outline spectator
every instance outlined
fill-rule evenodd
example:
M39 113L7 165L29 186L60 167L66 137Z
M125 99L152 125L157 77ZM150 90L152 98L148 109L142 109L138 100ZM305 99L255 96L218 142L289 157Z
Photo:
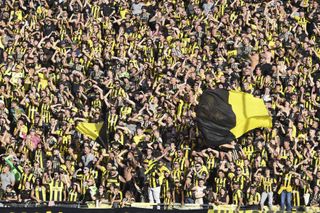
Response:
M233 200L233 204L236 205L238 210L240 209L240 207L244 205L244 198L243 200L244 196L243 193L240 189L240 183L238 182L234 182L233 187L233 196L232 194Z
M87 146L85 146L84 150L84 154L81 158L83 163L83 166L87 166L94 160L94 156L91 152L91 149Z
M311 199L310 206L318 207L319 205L320 200L318 199L320 199L319 196L319 187L317 186L315 186L313 194L313 197Z
M206 186L204 186L204 181L203 179L199 179L199 185L193 188L195 197L195 203L198 204L204 204L203 197L204 199L205 194L204 190L206 189Z
M140 15L142 12L142 8L145 4L142 2L139 1L141 0L134 0L132 6L132 14L135 15Z
M135 200L131 192L129 191L128 190L125 194L125 196L122 201L121 204L122 207L130 207L133 202L135 202Z
M261 199L261 196L259 192L257 192L257 187L255 185L251 185L249 191L248 196L248 200L247 204L249 207L250 209L250 207L254 209L257 209Z
M21 190L25 189L26 185L26 182L33 183L35 179L34 175L31 171L31 169L29 165L25 165L23 170L24 170L22 175L21 178L20 183L18 187L19 190Z
M286 168L281 178L281 187L279 192L277 193L281 194L281 209L284 209L286 205L286 207L287 211L291 211L292 207L292 202L291 204L292 198L292 186L293 174L290 172L289 167L290 169L289 164L291 167L292 163L290 162L289 162L288 168Z
M96 186L93 178L89 178L87 184L85 193L83 202L86 203L84 202L91 201L95 201L96 199L97 192L97 188Z
M230 199L228 194L226 190L224 189L226 188L221 188L217 195L215 201L216 199L215 203L218 205L228 205L229 203L229 199Z
M122 193L118 187L117 186L114 188L114 192L111 195L112 198L111 201L112 208L119 208L120 206L121 200L122 202L123 197Z
M68 191L68 196L67 201L71 202L75 202L79 201L79 199L80 187L78 183L73 183Z
M36 178L35 180L35 184L31 191L31 198L37 202L38 203L45 202L43 201L48 201L47 196L47 190L45 186L41 184L43 183L42 182L41 178Z
M31 186L30 182L27 181L25 184L25 188L22 190L18 196L18 200L21 202L26 202L31 201Z
M108 202L107 192L106 194L105 189L103 186L100 186L97 194L97 199L99 202L99 204L106 203Z
M14 175L10 172L10 167L7 165L6 164L3 168L1 175L1 188L4 190L6 190L8 185L14 186L15 184L15 179Z
M148 165L148 161L144 162L144 164L146 169L145 173L147 176L149 180L148 187L148 194L149 202L159 204L160 202L160 192L161 187L160 186L160 182L159 178L161 174L160 173L159 167L155 161L155 163L151 162L151 165Z
M269 209L272 209L273 201L273 193L276 185L275 184L277 183L276 179L271 177L270 169L265 169L265 174L262 178L262 183L263 191L261 195L261 202L260 200L261 209L263 209L264 204L266 200L267 198L268 200L268 205Z
M51 181L46 184L48 184L49 192L49 201L55 201L59 202L67 200L66 199L66 191L65 184L61 181L60 174L58 171L55 171L53 174L53 179L49 180Z
M4 201L11 201L9 202L15 201L19 200L18 199L16 192L14 191L12 186L11 185L7 185L6 190L5 190L3 198L6 200Z

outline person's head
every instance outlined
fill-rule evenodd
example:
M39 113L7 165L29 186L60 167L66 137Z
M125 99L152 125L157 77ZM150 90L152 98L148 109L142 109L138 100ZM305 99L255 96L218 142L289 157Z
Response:
M70 146L68 149L68 153L70 154L73 154L74 152L74 148Z
M146 160L144 160L143 164L144 168L148 168L148 161Z
M237 167L236 170L236 175L241 175L242 174L242 170L241 167Z
M120 88L121 84L120 86L120 81L118 80L116 80L114 84L116 88Z
M256 186L252 186L251 188L250 186L250 190L251 194L257 193L256 192Z
M17 126L23 126L24 124L24 123L23 119L19 119L17 123Z
M220 195L222 195L222 196L226 194L226 189L223 187L220 188L220 193L219 191Z
M59 172L57 171L56 170L53 174L53 179L55 180L59 180L60 176Z
M221 170L218 171L218 176L219 178L223 178L225 175L223 171Z
M58 156L60 152L59 149L54 149L53 151L53 155L56 156Z
M88 179L88 186L93 186L95 183L93 178L89 178L91 179Z
M143 130L141 128L137 128L137 135L142 135L143 134Z
M90 147L88 145L84 147L84 152L85 154L89 154L91 151Z
M113 166L111 169L110 173L112 177L113 175L113 177L116 176L118 174L117 169L117 167Z
M127 199L131 199L132 197L132 192L130 191L126 191L125 196Z
M152 156L153 152L153 150L149 148L147 150L147 156Z
M174 169L179 169L180 166L178 161L175 161L173 164Z
M37 149L40 150L42 149L42 143L38 143L37 145Z
M241 184L237 181L236 180L233 184L233 188L236 190L237 189L239 189L240 185Z
M196 163L195 165L195 169L198 171L200 171L202 167L203 166L199 163Z
M31 169L29 165L25 165L24 168L24 173L25 173L29 174Z
M266 168L265 173L266 176L269 177L270 177L270 172L272 171L268 168Z
M164 174L165 178L169 178L170 176L170 172L168 171L164 171Z
M286 164L289 170L289 167L291 170L291 167L293 164L291 160L287 160L286 163Z
M247 168L250 164L250 163L248 159L246 159L244 160L244 164Z
M113 192L115 188L115 183L114 185L113 183L109 185L109 188L111 192Z
M6 164L3 168L2 172L3 170L3 173L8 173L10 170L10 166Z
M30 189L31 187L31 185L29 181L26 181L25 184L25 189Z
M39 186L43 183L42 182L41 178L37 177L35 180L35 185Z
M115 186L114 191L115 194L119 193L119 189L120 190L118 186Z
M89 170L90 171L88 167L84 167L83 172L85 174L89 174Z
M199 179L199 183L198 181L199 185L199 187L205 186L204 185L205 182L204 179Z
M105 189L103 185L100 185L99 188L99 193L104 193Z
M4 101L0 100L0 109L4 109L5 108L5 104Z
M290 148L290 144L289 140L285 140L284 143L284 147L285 149L289 149Z
M300 180L298 178L294 178L294 182L293 180L294 184L294 185L299 186L300 184Z
M46 166L47 168L51 168L52 166L52 162L49 158L46 162Z
M11 192L13 189L14 188L10 185L7 185L6 190L6 192Z

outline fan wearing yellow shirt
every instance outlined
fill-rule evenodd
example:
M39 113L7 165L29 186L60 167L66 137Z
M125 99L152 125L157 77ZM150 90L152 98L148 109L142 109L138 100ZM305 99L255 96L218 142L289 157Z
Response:
M167 197L168 199L167 194L169 192L171 192L173 184L173 180L174 181L170 174L170 170L166 167L162 161L159 161L159 166L160 166L159 170L161 174L161 176L159 178L161 186L161 198L165 200Z
M233 185L232 203L237 206L237 210L241 209L240 208L243 204L244 196L242 190L240 188L240 183L238 182L234 182Z
M257 208L260 202L261 195L260 194L257 190L257 187L254 185L253 184L250 188L247 199L247 205L251 206L253 208Z
M265 171L265 175L263 176L262 177L262 185L263 191L261 195L261 200L260 202L261 210L263 210L263 207L266 200L268 197L268 206L270 210L272 209L273 195L274 187L275 189L276 179L272 177L271 177L270 173L270 169L266 169Z
M159 164L158 166L156 162L149 165L148 163L144 164L146 170L145 173L148 179L148 190L149 202L154 203L160 203L161 184L159 178L161 175L161 173L159 169Z
M205 165L200 164L202 163L197 162L194 167L192 167L188 175L186 176L193 179L193 182L195 186L198 186L199 182L201 179L206 181L208 179L209 175L209 173L207 167L205 167Z
M38 71L38 75L40 82L40 87L41 89L45 89L48 85L49 74L48 69L44 68L42 68Z
M136 134L133 138L134 143L138 145L138 144L144 140L145 136L145 134L144 134L142 129L140 128L138 128Z
M38 112L39 103L36 96L33 94L32 94L25 96L25 97L21 102L22 106L23 104L27 110L27 114L29 119L31 122L32 123L34 123L36 113Z
M292 209L292 182L295 176L299 176L300 175L293 171L292 172L293 165L291 161L287 161L285 167L286 168L282 167L282 173L277 173L279 172L275 171L275 174L281 175L280 183L281 183L278 193L281 197L280 206L282 211L283 210L284 210L286 205L286 210L289 211L293 210ZM277 164L280 165L282 164Z
M26 138L28 131L28 127L25 125L23 120L21 119L19 119L17 125L17 126L14 131L14 135L24 139L25 138Z

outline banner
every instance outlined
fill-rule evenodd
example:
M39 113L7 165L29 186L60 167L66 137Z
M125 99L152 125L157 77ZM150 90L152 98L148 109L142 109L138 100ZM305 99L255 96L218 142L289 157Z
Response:
M49 207L27 208L16 208L12 207L14 208L0 208L0 212L3 213L76 213L128 213L153 213L156 211L151 209L133 208L125 208L111 209L91 208L92 209L87 208L79 209L73 208L69 208L61 207L63 208L55 207ZM188 212L193 213L206 213L209 211L207 210L188 210ZM177 210L156 210L157 213L177 212Z
M63 207L47 207L49 206L41 207L24 207L20 204L18 208L14 205L5 207L0 207L0 213L154 213L155 211L158 213L172 213L182 211L180 212L197 213L219 213L232 212L236 211L236 205L225 205L219 206L205 205L201 206L196 204L187 204L183 206L175 206L168 208L162 205L160 210L156 209L156 206L151 203L146 208L136 208L132 207L118 208L111 208L95 207L91 206L91 208ZM320 212L320 207L300 207L297 209L293 207L293 211L310 212ZM237 212L246 213L251 213L262 212L258 210L246 209L243 207ZM279 206L274 206L271 212L276 212L280 210ZM268 211L269 210L267 206L265 206L264 211ZM139 205L142 206L146 205L146 203L143 205Z

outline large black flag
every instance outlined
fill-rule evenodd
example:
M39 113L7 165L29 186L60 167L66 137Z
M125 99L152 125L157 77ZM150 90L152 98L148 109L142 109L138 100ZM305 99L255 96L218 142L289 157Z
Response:
M250 130L260 127L272 127L272 119L270 117L262 99L256 98L250 94L234 91L229 91L222 89L215 89L213 90L209 89L202 94L200 98L199 104L196 109L198 126L203 135L208 146L217 146L228 143L239 137Z

